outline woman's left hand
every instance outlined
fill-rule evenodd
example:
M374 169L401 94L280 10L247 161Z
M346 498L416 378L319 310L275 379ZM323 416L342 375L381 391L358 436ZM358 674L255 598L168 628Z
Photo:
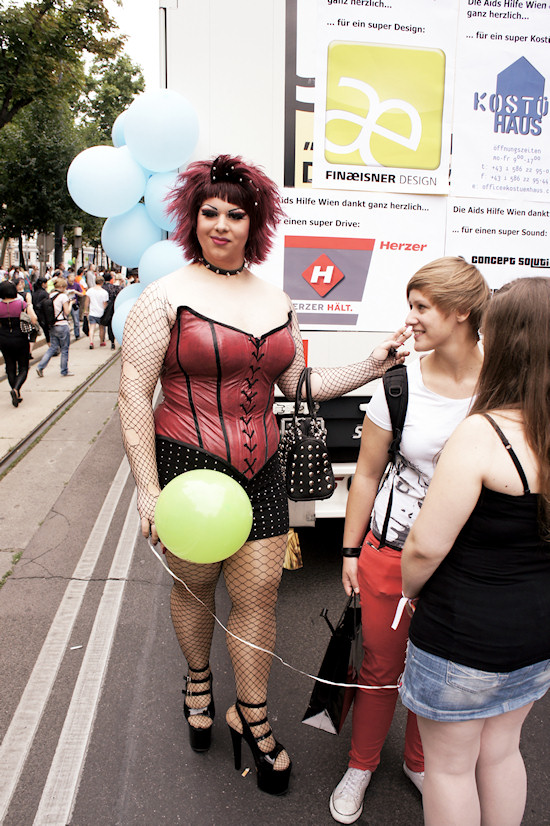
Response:
M403 326L396 331L391 338L385 340L378 344L372 352L371 357L382 363L383 366L387 369L392 366L403 363L406 357L409 355L410 351L406 350L398 350L411 335L411 328L407 326Z

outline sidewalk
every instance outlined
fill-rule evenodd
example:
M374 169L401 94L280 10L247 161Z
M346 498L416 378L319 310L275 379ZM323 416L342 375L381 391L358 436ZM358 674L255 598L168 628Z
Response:
M89 337L82 336L76 341L72 338L69 353L69 370L74 376L62 377L60 373L60 356L53 357L45 369L43 378L38 377L36 367L48 347L44 339L38 339L33 350L34 359L30 362L28 378L21 390L23 401L16 409L12 404L9 385L7 380L0 381L0 415L1 419L0 440L0 458L2 458L33 430L97 370L119 352L120 346L116 343L116 351L111 350L110 342L104 347L99 347L97 339L93 350L89 350ZM4 374L3 363L0 369Z
M28 378L22 389L23 403L16 408L12 404L7 380L0 381L0 457L4 457L105 364L113 359L113 369L103 373L74 404L70 406L49 430L41 435L38 442L0 481L0 576L0 580L10 571L48 514L90 448L91 444L109 421L116 406L119 376L119 346L112 352L109 341L106 347L89 350L89 338L81 336L80 340L71 342L69 353L69 369L75 376L61 378L59 357L53 357L45 369L43 379L37 376L36 367L47 346L43 339L35 345ZM3 362L0 371L4 372Z

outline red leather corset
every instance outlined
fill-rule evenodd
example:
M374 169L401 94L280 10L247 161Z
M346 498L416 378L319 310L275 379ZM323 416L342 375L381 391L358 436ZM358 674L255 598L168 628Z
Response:
M278 426L273 411L274 384L279 375L288 367L294 357L295 347L290 328L290 314L286 323L258 338L239 329L208 318L187 307L179 307L165 359L161 377L164 399L155 412L155 427L157 435L202 449L222 459L248 478L252 478L275 452L279 438Z

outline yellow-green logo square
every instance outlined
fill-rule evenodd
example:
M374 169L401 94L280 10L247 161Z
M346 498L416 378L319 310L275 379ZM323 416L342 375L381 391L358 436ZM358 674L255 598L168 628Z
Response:
M328 47L326 120L325 129L325 157L328 163L426 169L437 169L440 165L445 73L445 54L439 49L334 41Z

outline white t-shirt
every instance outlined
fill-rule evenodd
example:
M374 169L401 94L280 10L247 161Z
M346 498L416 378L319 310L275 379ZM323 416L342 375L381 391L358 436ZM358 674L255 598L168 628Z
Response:
M381 537L391 487L394 486L392 509L385 542L401 548L422 505L440 453L449 437L457 426L466 416L473 399L453 399L438 395L426 388L423 382L420 365L421 358L407 366L408 386L408 403L402 438L396 464L390 471L376 497L370 526L377 539ZM390 417L382 381L367 407L366 413L370 420L384 430L392 431Z
M105 302L107 302L109 298L107 291L101 288L92 287L94 288L88 290L87 295L89 299L89 315L100 319L104 312L105 306Z
M66 292L60 292L53 300L53 306L55 318L55 326L68 326L68 322L65 317L63 307L65 303L70 303L69 299Z

